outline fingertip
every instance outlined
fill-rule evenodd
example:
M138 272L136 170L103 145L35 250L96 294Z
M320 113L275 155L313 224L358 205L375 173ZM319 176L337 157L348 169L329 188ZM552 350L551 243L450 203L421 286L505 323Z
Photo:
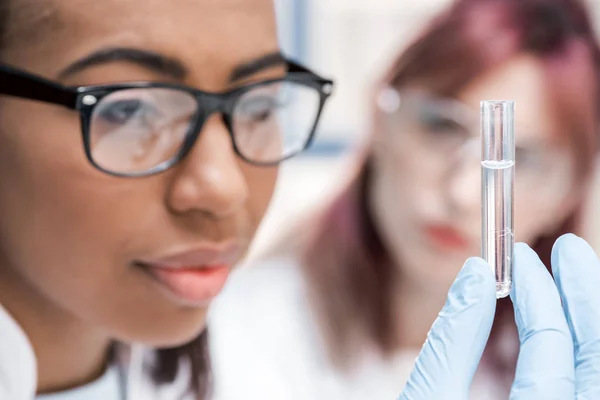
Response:
M584 268L588 266L597 264L597 257L595 252L591 246L583 239L575 234L569 233L558 238L552 249L551 257L553 274L558 278L560 275L561 266L564 265L571 269Z
M521 265L525 264L528 265L532 264L537 265L543 264L537 253L527 244L523 242L519 242L514 244L513 261L513 266L512 275L513 281L519 279L518 275L526 274L531 272L531 267L522 267Z
M514 305L515 319L520 336L523 341L532 332L555 330L561 337L570 335L564 314L562 309L560 296L556 285L548 270L539 257L529 246L523 243L516 243L514 253L513 286L510 297Z
M495 303L495 278L492 270L488 263L479 257L470 257L464 264L455 281L450 290L450 295L455 297L458 293L462 302L470 303L477 301L491 302Z
M490 266L486 261L479 257L470 257L465 263L462 268L461 273L466 274L471 274L481 280L482 283L487 282L494 282L494 275L492 270Z
M515 253L516 251L525 252L533 252L533 250L527 243L523 242L518 242L514 244L515 248Z
M572 318L576 318L583 321L590 316L576 317L577 310L572 309L576 303L578 306L587 302L597 305L600 300L600 292L597 291L600 284L600 262L593 248L583 239L573 234L567 234L560 237L555 243L552 250L552 270L559 292L568 311ZM588 314L593 313L589 310Z
M515 274L516 275L525 273L531 270L531 267L526 267L516 268L524 263L532 263L539 267L543 267L543 263L537 253L527 244L523 242L517 242L514 247L513 274L513 278L516 278Z
M512 301L515 302L520 292L529 290L543 285L547 287L554 284L548 270L541 260L538 255L530 246L523 242L515 243L514 251L513 274L513 284L510 296Z
M518 262L520 265L524 259L525 260L531 257L537 256L534 252L529 245L523 242L518 242L514 244L513 260L512 279L512 283L511 290L509 296L513 304L516 300L517 292L516 284L519 280L516 275L520 272L521 267L517 267Z
M475 281L477 286L480 290L479 298L484 302L493 304L495 307L496 299L496 281L494 273L490 265L486 261L479 257L472 257L466 261L467 266L473 270L473 273L476 277Z
M559 237L554 244L552 250L552 259L560 253L576 251L584 250L582 251L590 251L591 249L585 240L578 236L572 233L568 233Z
M572 233L566 233L559 237L556 241L553 247L553 252L556 248L560 248L571 243L585 242L582 238Z

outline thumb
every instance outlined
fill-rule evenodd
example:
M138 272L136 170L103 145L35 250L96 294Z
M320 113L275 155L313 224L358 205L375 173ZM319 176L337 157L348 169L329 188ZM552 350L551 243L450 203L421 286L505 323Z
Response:
M446 303L432 327L417 359L415 367L399 400L452 399L467 399L471 382L490 334L496 306L495 287L495 279L489 265L479 257L467 260L450 289Z

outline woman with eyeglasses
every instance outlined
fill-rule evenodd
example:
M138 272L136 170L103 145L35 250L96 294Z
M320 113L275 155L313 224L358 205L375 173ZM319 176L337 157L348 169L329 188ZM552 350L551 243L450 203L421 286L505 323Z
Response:
M265 393L304 393L290 399L391 399L401 391L434 319L444 304L448 288L466 258L480 254L481 216L479 121L480 100L516 100L516 160L515 215L516 241L530 243L549 269L552 246L561 234L580 231L582 204L589 190L598 142L600 54L586 10L577 0L459 0L437 17L395 61L374 94L372 140L359 167L344 190L319 212L301 221L288 236L262 256L262 260L239 272L218 301L209 321L216 382L227 388L231 382L247 379L249 386L258 379ZM471 399L506 399L513 380L520 345L509 299L498 302L494 326L471 390ZM478 348L465 348L465 358Z
M234 264L243 256L271 197L279 162L300 152L309 144L333 83L288 60L278 52L271 0L119 1L0 0L0 8L0 242L0 400L168 400L231 399L220 384L213 394L206 345L205 321L208 306L222 289ZM515 288L526 285L528 291L515 290L514 301L525 319L521 326L529 341L520 349L524 372L515 381L522 399L533 398L531 388L569 394L578 380L578 390L589 392L600 379L594 375L600 326L581 326L582 317L598 315L600 311L576 296L592 292L600 276L587 248L572 239L556 264L564 273L564 286L551 284L544 268L516 269ZM456 279L443 312L435 323L402 399L432 399L464 394L488 337L495 308L492 271L479 259L470 259ZM225 340L240 333L252 340L253 329L260 324L276 334L262 313L248 324L239 314L234 329L214 332ZM266 370L257 367L229 385L243 399L264 393L244 384ZM552 374L532 375L546 359L548 351L564 357ZM569 266L588 269L584 280L569 279ZM548 297L543 319L529 318ZM558 296L566 294L570 309L563 315ZM285 385L285 368L270 384ZM586 333L571 340L567 319L573 332ZM250 305L261 297L253 295L245 299ZM239 366L245 365L244 353L238 353ZM271 288L281 286L276 272ZM582 350L569 359L574 345ZM267 362L269 351L256 358ZM378 391L362 394L378 399ZM295 310L283 301L286 313ZM297 398L303 391L287 393Z
M232 268L245 253L272 195L279 163L307 148L333 84L279 54L272 1L52 0L0 0L0 399L5 400L113 400L203 398L208 388L205 323L207 307L224 285Z

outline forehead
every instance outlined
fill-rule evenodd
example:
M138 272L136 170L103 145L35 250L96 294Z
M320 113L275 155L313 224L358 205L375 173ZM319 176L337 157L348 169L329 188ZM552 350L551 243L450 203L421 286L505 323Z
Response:
M132 46L153 49L198 64L231 63L235 64L277 48L275 20L272 0L41 0L13 0L8 27L8 48L4 54L6 58L14 64L32 67L41 64L33 61L51 56L52 62L44 64L49 68L57 68L103 46ZM42 71L50 75L54 71Z
M480 100L512 100L516 102L515 111L515 129L517 142L526 142L547 143L554 142L559 132L560 126L553 108L553 101L547 86L548 82L542 62L534 57L523 55L510 60L470 83L460 94L459 98L473 108L479 110Z

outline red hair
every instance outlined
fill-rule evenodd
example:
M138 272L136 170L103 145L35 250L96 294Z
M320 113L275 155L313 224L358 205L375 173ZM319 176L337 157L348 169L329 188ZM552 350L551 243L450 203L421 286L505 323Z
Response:
M443 14L436 18L393 64L385 82L399 88L408 84L420 86L442 96L454 96L471 81L496 65L521 53L531 53L543 61L554 103L568 141L577 156L577 174L582 197L589 182L596 150L600 97L600 54L586 10L577 0L459 0ZM368 342L380 350L383 355L391 355L399 348L398 323L393 297L398 277L398 269L380 238L369 209L369 200L372 170L368 153L354 178L342 193L327 208L305 255L304 266L313 302L327 339L331 356L336 364L348 362L361 343ZM511 302L505 298L499 302L493 330L484 358L512 379L515 359L500 356L505 352L499 341L504 329L514 330ZM555 240L563 233L579 231L580 209L576 209L556 230L538 238L533 246L546 265L550 266L550 251Z

